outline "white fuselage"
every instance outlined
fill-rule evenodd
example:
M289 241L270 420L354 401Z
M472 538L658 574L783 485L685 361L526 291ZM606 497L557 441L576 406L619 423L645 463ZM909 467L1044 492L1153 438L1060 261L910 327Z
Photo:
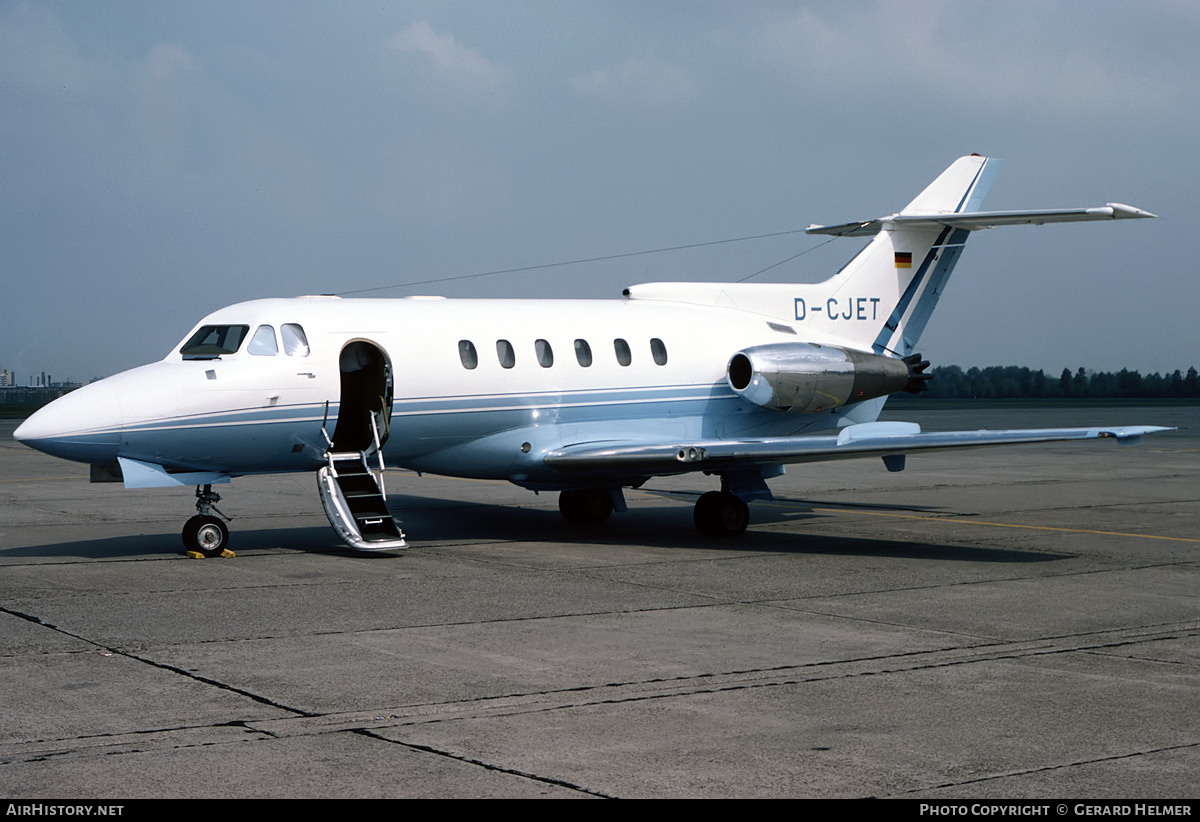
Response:
M336 440L340 408L358 388L345 384L339 359L348 345L361 341L383 352L391 385L391 413L384 454L389 465L451 475L507 479L532 487L570 487L591 481L588 477L565 476L543 465L544 454L568 443L790 435L838 425L842 409L800 417L764 410L737 396L726 381L725 368L732 353L750 345L813 340L812 332L799 337L794 326L741 310L649 300L539 300L353 299L310 297L253 301L222 308L196 326L247 325L247 339L265 325L277 336L285 323L302 326L309 350L255 354L248 342L231 354L188 360L176 349L161 361L88 385L43 410L21 434L52 454L100 465L122 458L158 465L171 472L204 471L236 475L316 469L328 448L327 433Z

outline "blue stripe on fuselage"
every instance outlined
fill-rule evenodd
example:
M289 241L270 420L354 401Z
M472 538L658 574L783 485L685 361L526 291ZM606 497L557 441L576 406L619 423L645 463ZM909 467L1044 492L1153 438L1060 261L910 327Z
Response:
M708 385L683 385L462 396L398 398L393 405L390 440L385 450L390 464L398 465L507 430L539 426L546 439L565 435L566 427L585 425L610 426L614 436L628 433L632 424L641 421L652 430L668 421L689 421L685 428L697 436L714 432L701 430L712 423L712 402L742 401L724 384ZM326 415L325 403L227 410L137 422L121 429L121 455L183 470L219 470L234 474L298 470L318 467L325 444L320 425L326 420L333 435L339 406L331 402Z

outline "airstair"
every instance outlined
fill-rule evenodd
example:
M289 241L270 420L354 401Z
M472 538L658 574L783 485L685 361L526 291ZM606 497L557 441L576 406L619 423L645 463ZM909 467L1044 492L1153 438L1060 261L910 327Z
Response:
M318 471L319 491L323 507L332 526L349 546L360 551L398 550L407 547L404 535L387 507L384 483L384 464L378 428L371 414L372 444L364 451L334 452L332 440L325 433L329 448L325 456L328 463ZM372 470L370 463L373 455L378 467Z

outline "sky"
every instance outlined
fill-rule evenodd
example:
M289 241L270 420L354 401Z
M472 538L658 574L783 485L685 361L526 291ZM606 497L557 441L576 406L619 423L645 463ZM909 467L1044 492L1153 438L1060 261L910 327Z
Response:
M368 296L611 297L637 281L736 281L800 254L751 280L814 282L832 275L862 243L798 234L486 276L468 275L732 239L881 216L897 211L958 156L975 152L1004 159L985 209L1077 207L1120 201L1160 214L1157 220L996 229L974 233L919 347L933 363L1166 372L1200 365L1199 232L1187 216L1200 194L1200 4L1187 0L808 2L703 0L414 2L164 2L0 2L0 368L83 381L163 358L208 311L250 298L371 290Z

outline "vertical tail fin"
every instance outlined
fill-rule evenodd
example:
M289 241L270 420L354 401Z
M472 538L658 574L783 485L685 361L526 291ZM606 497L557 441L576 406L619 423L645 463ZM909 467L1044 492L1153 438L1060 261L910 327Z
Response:
M900 215L974 212L978 210L999 168L1001 161L976 155L971 155L958 159L931 183L901 211Z
M965 244L970 229L937 223L937 217L977 211L997 170L999 161L973 155L958 159L899 213L877 220L827 227L812 226L808 233L874 237L871 243L836 275L823 283L797 288L795 319L858 348L904 356L912 354Z

